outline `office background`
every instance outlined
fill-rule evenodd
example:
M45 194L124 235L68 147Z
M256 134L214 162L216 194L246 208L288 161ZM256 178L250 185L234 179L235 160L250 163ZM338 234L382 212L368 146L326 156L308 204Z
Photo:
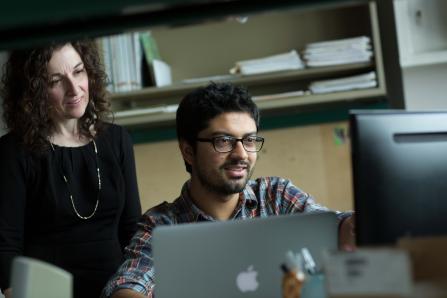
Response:
M299 187L315 196L319 202L331 208L343 210L352 208L352 185L349 140L349 133L346 120L328 119L303 121L298 125L292 124L288 127L261 130L261 134L266 137L266 144L259 157L254 176L275 175L290 178ZM402 91L404 95L405 107L409 109L432 109L447 108L446 90L447 62L445 55L447 48L447 6L445 1L439 0L422 1L418 0L393 0L394 8L388 4L383 6L382 10L390 9L393 14L392 22L379 23L389 31L396 29L395 43L399 45L398 51L392 52L390 57L400 66L397 72L402 84ZM171 137L166 140L149 141L149 142L136 141L135 150L139 185L143 208L146 209L162 201L171 201L178 196L182 184L188 177L179 153L176 140ZM413 18L402 19L401 10L412 9L417 13ZM383 56L389 55L391 51L386 52L391 41L382 35ZM0 64L6 59L7 53L3 51L0 55ZM0 128L0 134L6 133L3 124ZM428 59L424 57L427 53L432 56ZM176 53L171 48L171 56ZM302 117L298 113L295 117Z
M275 175L287 177L293 180L295 184L316 197L319 202L331 208L343 210L352 208L352 186L349 133L346 120L328 120L323 121L308 121L299 125L263 130L259 133L266 137L265 147L260 153L254 176ZM393 74L401 80L406 109L447 109L447 2L443 0L393 0L391 5L384 5L392 15L392 23L381 23L382 30L396 31L395 41L399 46L397 51L391 53L391 58L400 68ZM175 139L144 142L136 141L135 150L139 186L143 208L146 209L162 201L171 201L178 196L182 184L188 178ZM413 19L402 18L401 11L410 8L416 12ZM388 53L390 40L383 38L382 43L385 57ZM0 64L4 63L8 52L0 52ZM7 132L0 124L0 135ZM393 3L396 10L392 10Z

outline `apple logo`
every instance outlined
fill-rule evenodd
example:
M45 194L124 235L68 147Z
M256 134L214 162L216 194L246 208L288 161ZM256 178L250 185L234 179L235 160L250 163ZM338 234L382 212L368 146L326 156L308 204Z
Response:
M256 279L258 272L253 270L253 265L250 265L246 271L244 271L240 272L237 276L236 281L237 286L241 292L255 291L258 288L259 284L257 280Z

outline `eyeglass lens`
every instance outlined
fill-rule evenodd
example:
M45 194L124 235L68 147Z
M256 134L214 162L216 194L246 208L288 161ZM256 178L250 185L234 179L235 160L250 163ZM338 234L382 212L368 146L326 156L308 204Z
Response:
M225 136L221 136L223 137L218 137L214 138L214 146L217 151L224 152L228 152L233 150L236 145L236 141L241 141L246 151L251 152L256 152L260 150L262 146L263 142L262 138L256 136L252 136L246 137L242 139L238 139L233 137Z

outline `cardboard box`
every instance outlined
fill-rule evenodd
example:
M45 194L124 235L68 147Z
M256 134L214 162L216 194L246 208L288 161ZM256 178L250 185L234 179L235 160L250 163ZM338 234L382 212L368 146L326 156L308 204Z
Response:
M397 247L406 251L409 253L411 259L414 284L414 292L411 297L438 298L443 298L447 297L447 236L442 236L440 237L412 238L403 238L398 242Z
M333 298L399 298L408 297L413 291L413 286L411 270L411 263L408 252L394 248L362 248L352 252L335 252L331 254L325 259L324 266L327 281L326 285L328 297Z

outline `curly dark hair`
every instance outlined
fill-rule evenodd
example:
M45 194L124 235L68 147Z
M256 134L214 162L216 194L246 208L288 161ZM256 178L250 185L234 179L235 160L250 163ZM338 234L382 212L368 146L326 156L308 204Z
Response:
M32 151L41 152L48 149L48 136L54 131L54 125L49 115L51 107L48 98L49 77L47 71L47 66L54 52L67 44L71 44L81 57L88 75L90 99L85 112L78 122L79 133L88 138L93 138L91 127L97 132L101 131L105 120L110 115L110 105L105 87L107 79L95 41L90 40L83 40L66 43L53 43L47 46L33 49L23 49L12 51L5 65L2 79L1 94L4 100L3 105L3 117L8 130L20 137L23 144Z
M185 96L180 103L176 115L176 129L178 141L185 140L195 149L196 139L200 131L207 128L211 120L223 113L230 112L243 112L248 113L255 122L257 130L259 130L260 116L259 110L257 106L253 101L248 91L243 87L234 85L230 83L218 83L212 82L204 87L199 87ZM185 161L186 170L191 173L192 169L190 165Z

